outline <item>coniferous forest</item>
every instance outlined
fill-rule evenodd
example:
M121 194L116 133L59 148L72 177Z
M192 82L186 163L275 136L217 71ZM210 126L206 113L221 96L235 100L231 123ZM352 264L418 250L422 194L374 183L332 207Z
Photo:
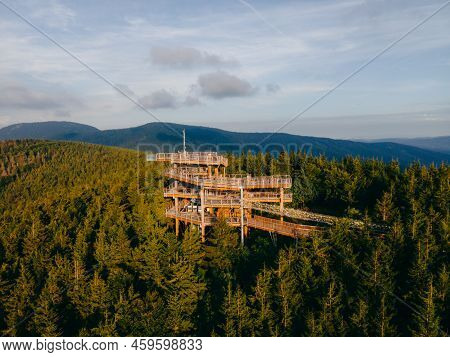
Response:
M239 232L220 220L208 233L207 243L202 245L197 227L187 227L180 238L175 237L173 222L164 216L162 164L146 163L144 157L135 151L86 144L25 140L0 142L0 331L5 336L447 336L449 332L449 165L427 166L415 163L403 168L395 162L346 158L338 162L299 153L229 155L230 165L228 172L257 175L288 174L293 178L293 207L344 217L336 224L311 238L295 240L251 229L244 247L239 244ZM352 228L349 218L356 218L365 222L361 229ZM386 226L384 234L371 231L370 223Z

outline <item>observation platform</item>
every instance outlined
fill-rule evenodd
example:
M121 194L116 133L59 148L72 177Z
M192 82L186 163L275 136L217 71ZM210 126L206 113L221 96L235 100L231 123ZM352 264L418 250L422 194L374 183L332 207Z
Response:
M176 233L178 236L180 223L197 225L201 226L202 240L205 240L206 233L205 228L212 225L217 221L219 216L224 217L228 224L235 227L240 227L242 244L249 228L272 232L294 238L305 237L321 229L321 227L298 224L284 221L284 204L292 201L292 194L284 191L290 189L292 185L292 180L290 176L264 176L254 177L247 175L226 175L226 168L229 160L216 152L184 152L170 153L147 154L147 161L164 162L171 165L164 172L165 177L169 180L169 186L164 188L164 197L173 199L173 206L166 210L166 216L175 220ZM251 210L258 209L262 212L261 205L271 206L270 214L280 215L279 219L265 217L253 214Z
M220 176L199 177L199 175L185 168L173 168L165 171L165 176L182 182L201 187L222 190L240 190L241 188L248 189L279 188L290 188L292 185L292 180L290 176L280 176L242 177ZM198 171L196 168L194 171Z
M221 166L228 167L228 159L221 155L216 152L181 152L179 153L167 153L147 154L147 161L167 162L171 164L196 165Z

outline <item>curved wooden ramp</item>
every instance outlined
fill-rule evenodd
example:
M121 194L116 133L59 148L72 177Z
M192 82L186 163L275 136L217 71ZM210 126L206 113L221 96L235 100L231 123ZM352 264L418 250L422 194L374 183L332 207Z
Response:
M255 215L247 218L247 223L248 227L275 233L290 237L296 238L305 237L311 236L314 232L318 232L322 230L322 228L316 226L312 226L292 223Z
M252 215L252 216L244 218L244 225L248 227L278 234L294 238L310 237L313 233L321 231L323 228L316 226L305 225L282 221L278 219L274 219L256 215ZM166 216L170 218L177 219L183 222L187 223L200 225L202 221L200 212L178 211L172 207L166 211ZM226 217L227 223L232 226L239 227L241 226L241 222L240 217ZM207 226L212 226L217 220L217 216L205 215L204 220L204 224Z

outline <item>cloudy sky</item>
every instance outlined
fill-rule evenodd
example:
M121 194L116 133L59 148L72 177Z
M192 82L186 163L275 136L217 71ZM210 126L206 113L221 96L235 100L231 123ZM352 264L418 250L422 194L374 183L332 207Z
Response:
M156 120L128 98L140 104L161 121L209 126L238 131L272 131L276 130L441 6L445 0L298 0L294 1L236 0L217 1L195 0L96 1L34 0L0 0L0 127L22 122L65 120L93 125L101 129L120 128L140 125ZM431 19L281 131L290 133L338 138L370 138L450 135L450 4ZM113 85L108 84L83 66L3 5L8 5Z

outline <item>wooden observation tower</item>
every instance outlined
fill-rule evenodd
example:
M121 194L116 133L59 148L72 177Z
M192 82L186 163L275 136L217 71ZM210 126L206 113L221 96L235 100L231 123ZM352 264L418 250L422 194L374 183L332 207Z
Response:
M176 234L179 235L180 223L200 225L202 240L205 241L206 227L213 225L219 217L223 217L231 226L240 227L242 245L250 227L276 233L294 238L308 235L320 227L290 223L283 220L285 203L292 202L292 195L289 191L292 185L291 176L261 176L257 177L233 175L226 175L227 158L215 152L187 152L183 144L183 151L176 153L147 154L147 161L165 162L170 164L164 175L169 179L169 184L164 189L164 197L173 199L173 205L166 210L166 216L175 219ZM255 209L279 215L279 219L269 218L254 214Z

